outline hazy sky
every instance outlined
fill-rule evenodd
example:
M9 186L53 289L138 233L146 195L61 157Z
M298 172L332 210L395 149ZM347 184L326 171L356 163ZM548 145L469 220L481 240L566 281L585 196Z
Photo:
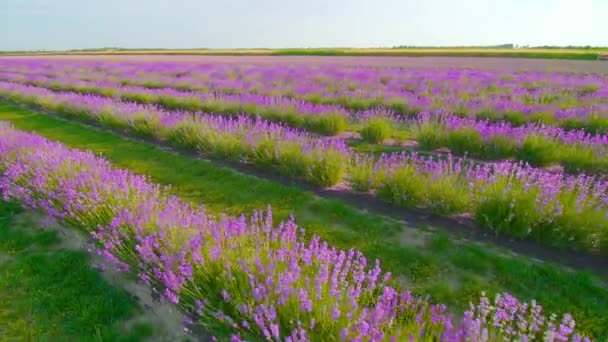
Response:
M538 45L608 45L608 0L297 0L2 0L0 6L0 50L33 49L61 49L107 47L156 47L177 48L200 47L218 48L253 47L327 47L336 46L373 47L401 45L483 45L507 43Z

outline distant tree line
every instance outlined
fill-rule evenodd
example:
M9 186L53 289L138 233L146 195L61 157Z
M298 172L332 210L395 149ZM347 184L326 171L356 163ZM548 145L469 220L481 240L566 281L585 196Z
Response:
M499 45L493 45L473 46L475 45L467 46L431 46L409 45L402 45L392 47L395 49L510 49L515 48L515 44L501 44Z
M476 45L468 46L431 46L409 45L402 45L391 47L394 49L515 49L519 48L524 49L570 49L574 50L585 49L601 49L607 47L593 46L589 45L581 46L569 45L565 46L549 45L532 46L528 45L518 45L509 43L509 44L490 45L474 46Z

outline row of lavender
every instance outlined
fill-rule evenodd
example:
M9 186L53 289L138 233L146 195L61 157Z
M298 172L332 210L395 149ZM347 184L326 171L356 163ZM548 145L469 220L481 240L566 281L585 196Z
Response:
M558 86L567 87L560 90L577 95L560 108L531 108L525 104L519 103L515 105L509 102L513 92L522 92L507 87L504 94L489 97L480 96L483 92L479 89L463 96L466 100L445 100L434 98L428 99L424 96L455 96L458 92L458 86L450 83L450 76L439 73L439 77L446 77L442 84L447 82L450 87L439 91L422 94L417 94L410 99L404 100L411 106L407 110L401 107L406 105L384 104L380 100L368 106L353 106L342 103L320 102L331 107L317 107L316 113L324 112L368 109L383 106L391 108L399 114L407 114L414 115L422 111L448 110L460 116L473 116L494 121L505 120L517 126L529 122L559 125L567 129L585 129L591 133L606 133L608 128L605 115L608 111L608 91L587 91L588 95L582 95L570 87L576 87L568 83L564 84L557 82ZM176 89L219 94L253 94L247 90L247 82L243 83L237 92L233 88L228 89L215 85L205 87L185 86L189 84L197 84L197 78L191 79L181 76L177 77L178 85L173 82L150 81L150 75L136 71L115 75L112 71L109 75L85 69L84 73L69 73L70 77L93 81L113 82L115 86L119 84L158 89L170 87ZM295 96L273 92L258 98L258 102L263 101L268 102L268 95L276 101L289 103L288 98ZM52 78L63 78L66 73L38 73L29 70L26 74L32 76L47 75ZM304 112L319 101L299 102ZM269 80L265 83L280 88L280 82ZM361 95L350 94L346 100L354 101ZM363 88L357 91L362 94L367 93ZM217 82L215 72L214 78L208 82ZM557 84L551 83L553 91ZM294 97L301 100L306 100L302 97ZM425 79L417 76L418 81ZM399 102L397 98L391 102Z
M605 76L549 73L518 73L485 71L461 69L440 70L331 66L318 67L310 66L270 66L211 64L162 63L149 64L145 63L63 62L18 60L2 64L4 70L21 71L54 75L69 72L90 80L112 80L127 85L140 85L151 88L173 87L184 90L218 91L226 93L255 93L276 96L286 96L326 104L339 104L351 109L367 109L379 106L387 106L400 113L414 113L439 109L447 110L462 115L478 115L485 118L504 119L514 123L529 121L559 124L567 128L586 128L591 132L606 132L608 124L604 119L608 110L608 80Z
M583 341L574 331L576 323L568 313L558 322L554 316L544 317L540 305L523 303L508 294L501 295L492 303L485 297L457 320L450 318L444 305L434 305L407 292L400 292L389 285L390 273L383 273L377 261L373 267L358 250L340 251L314 237L307 243L303 238L303 231L291 220L274 225L271 211L254 213L252 217L210 217L204 209L181 201L144 177L114 168L105 160L89 152L74 150L36 135L21 132L0 123L0 191L5 200L16 200L84 230L94 238L98 251L108 262L136 275L186 312L194 324L200 324L213 331L226 331L232 341L251 340L299 341L338 340L380 341L425 340L461 341L480 340L507 340Z
M380 143L391 137L411 138L420 142L422 147L429 149L447 147L457 154L466 154L486 159L518 158L537 166L545 166L560 162L568 172L580 172L605 173L608 169L608 136L600 134L593 135L581 130L567 130L542 124L528 124L516 127L504 122L494 123L488 120L465 119L455 115L438 112L433 113L423 112L413 119L403 120L385 110L367 110L350 116L351 121L364 139L373 143ZM71 79L50 79L44 76L31 75L26 77L5 73L0 75L0 79L15 82L40 86L55 90L95 94L148 104L157 104L167 108L195 111L200 110L232 116L247 113L253 116L260 115L267 119L324 133L337 133L347 127L348 113L335 107L312 105L296 101L252 95L224 96L183 92L170 89L149 89L131 86L121 86L107 81L98 82L82 81Z
M583 172L597 174L608 174L608 134L590 134L583 130L568 130L558 127L535 123L526 124L522 126L514 126L506 122L495 122L462 117L444 111L426 112L419 113L415 118L406 120L400 119L390 112L374 110L361 113L359 134L367 141L373 143L381 143L392 136L398 145L407 139L416 141L419 149L430 151L447 148L455 155L464 155L478 159L491 160L516 159L540 167L551 166L559 163L567 173L578 173Z
M125 86L120 83L106 80L92 81L84 81L76 78L64 77L60 78L34 74L25 75L10 73L0 73L0 80L40 86L59 91L70 91L93 94L146 104L155 104L173 110L203 111L231 116L238 115L260 116L268 120L287 124L296 127L327 135L334 135L344 131L350 118L349 112L340 106L314 104L304 101L281 97L273 97L251 94L232 95L204 92L181 91L170 88L154 89L138 86Z
M606 76L537 72L486 71L466 69L422 69L336 66L290 65L269 66L234 64L167 63L78 61L61 61L18 59L3 62L3 68L18 71L49 74L66 72L78 74L91 78L110 75L119 78L123 78L126 83L133 82L145 83L149 87L165 87L165 81L184 89L225 89L230 92L253 92L279 94L293 92L295 97L321 93L334 93L340 95L345 91L359 90L362 96L374 96L379 94L403 91L424 95L432 94L444 95L445 90L458 91L472 95L479 95L479 89L486 90L490 93L506 93L514 97L525 95L530 91L537 91L536 95L606 95L607 81ZM576 103L568 104L575 107Z
M492 160L512 158L530 163L535 166L541 167L560 164L566 172L573 173L583 172L598 174L608 174L608 135L598 134L593 135L581 130L566 131L561 128L536 124L529 124L522 126L514 127L507 123L493 123L489 121L463 118L449 114L437 113L421 113L418 118L410 123L408 129L421 148L428 150L444 147L448 147L452 153Z
M566 248L579 248L606 253L608 249L608 182L586 175L571 176L543 171L522 163L505 162L481 164L470 163L465 159L446 158L437 160L415 154L386 154L377 159L364 156L356 156L356 167L350 170L350 179L353 189L360 191L370 191L385 200L407 207L423 206L438 214L454 214L471 213L478 224L492 231L522 238L529 238Z
M274 169L289 176L300 177L313 184L321 186L333 186L343 179L350 156L350 152L344 141L339 139L317 138L284 126L259 119L240 116L230 118L206 114L164 110L154 106L118 101L106 97L73 93L56 93L43 88L3 82L0 81L0 96L79 119L93 122L117 129L127 129L136 134L170 142L176 145L210 153L222 158L249 162Z
M351 152L340 139L314 138L283 126L241 117L233 119L205 115L166 111L153 107L115 101L109 98L71 93L55 93L43 88L0 82L0 96L74 118L90 121L117 129L124 129L188 148L240 160L246 160L262 167L269 167L294 177L300 177L317 186L332 186L347 180L354 191L368 191L385 200L408 207L423 207L440 214L473 214L479 225L491 230L569 248L608 253L608 182L600 178L583 175L572 176L544 171L519 163L510 162L479 164L460 159L437 160L408 154L383 156L378 160Z

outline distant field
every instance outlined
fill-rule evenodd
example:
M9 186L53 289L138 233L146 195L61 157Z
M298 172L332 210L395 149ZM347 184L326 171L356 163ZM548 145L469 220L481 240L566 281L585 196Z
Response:
M263 56L283 56L287 55L300 56L312 55L319 56L447 56L474 57L508 57L562 59L597 60L599 55L608 53L608 48L574 49L513 49L469 48L385 48L370 49L332 48L325 49L320 48L300 49L105 49L70 51L32 52L25 51L21 52L5 52L0 54L23 55L114 55L137 55L141 54L152 55L232 55Z
M190 55L145 54L99 54L77 55L73 54L57 55L33 55L25 58L31 59L54 60L89 60L145 63L197 63L230 64L281 65L338 65L395 67L406 68L467 68L491 70L528 71L570 72L608 74L608 61L524 58L495 57L429 56L422 57L400 56L293 56L253 55ZM0 56L0 60L23 59L23 56Z

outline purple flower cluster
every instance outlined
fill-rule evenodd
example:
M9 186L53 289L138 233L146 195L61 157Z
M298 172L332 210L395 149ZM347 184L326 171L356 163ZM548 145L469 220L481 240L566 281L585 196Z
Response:
M371 263L357 250L341 251L313 236L308 242L293 220L274 225L271 211L253 213L251 218L208 215L202 207L194 206L167 194L164 188L149 182L145 177L112 167L107 161L90 153L71 149L33 134L18 131L5 124L0 124L0 192L5 200L16 200L89 232L96 242L98 250L108 262L137 275L168 300L178 305L189 314L193 323L229 328L233 341L257 339L294 341L325 340L373 341L433 340L454 341L512 339L562 341L581 341L582 337L576 334L574 321L568 314L558 323L553 316L544 317L539 305L521 303L506 293L498 297L492 307L483 296L480 304L465 312L462 319L452 321L443 305L435 305L389 286L390 274L382 271L377 261Z
M548 318L542 315L542 306L533 301L529 303L521 303L514 297L506 293L496 295L493 305L483 293L480 302L477 306L471 305L470 310L465 312L463 320L469 330L465 334L474 341L497 341L501 340L508 341L534 341L546 325L548 329L542 335L545 341L587 341L588 339L577 336L572 336L576 323L569 314L564 315L560 323L556 321L556 316L552 315ZM493 329L489 329L484 326L484 322L492 321Z

